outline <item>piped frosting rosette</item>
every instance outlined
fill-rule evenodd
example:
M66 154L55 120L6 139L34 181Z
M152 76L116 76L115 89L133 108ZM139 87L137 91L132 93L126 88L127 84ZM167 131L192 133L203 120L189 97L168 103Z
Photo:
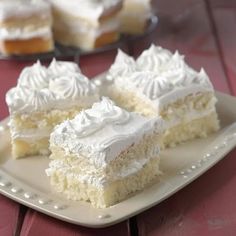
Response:
M132 91L138 91L140 95L152 100L157 99L177 89L179 89L200 86L205 90L213 91L212 85L206 72L202 69L198 72L189 67L185 61L183 55L180 55L178 51L173 54L168 50L158 46L151 45L151 47L143 52L137 59L136 61L131 57L119 50L116 58L108 73L107 79L112 79L116 86L124 89L128 89Z
M32 66L24 69L20 75L17 87L10 89L6 96L6 100L11 112L27 112L48 110L54 108L67 108L76 105L78 102L83 105L90 104L98 100L99 97L97 88L94 83L88 80L88 78L81 74L79 67L75 63L69 62L65 62L53 60L48 69L39 62L39 61Z
M81 138L90 135L95 132L104 127L105 125L110 124L122 124L128 121L130 116L130 114L126 111L115 105L109 98L105 97L103 97L101 101L102 102L94 103L91 109L85 110L84 110L71 121L67 121L71 125L67 125L67 129L71 129L69 130L63 130L64 132L71 133L75 132L77 137Z

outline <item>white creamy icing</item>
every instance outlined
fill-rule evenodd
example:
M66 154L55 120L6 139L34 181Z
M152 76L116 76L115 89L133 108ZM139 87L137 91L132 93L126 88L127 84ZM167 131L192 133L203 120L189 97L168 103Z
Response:
M29 39L39 37L45 38L49 38L52 37L52 31L50 26L44 26L46 27L41 27L33 30L31 29L23 28L17 27L19 28L8 28L4 27L0 28L0 39L5 40L24 39Z
M158 46L156 46L153 44L152 44L149 49L143 51L141 55L137 58L137 66L140 71L158 71L158 73L160 69L163 65L165 66L168 62L172 56L172 53L168 50Z
M130 56L123 52L122 50L118 49L118 52L114 62L110 68L108 72L107 78L108 80L112 80L116 78L122 78L125 76L131 75L132 73L136 71L136 64L134 59Z
M40 90L36 90L28 87L20 86L22 87L17 87L12 89L8 92L6 96L6 100L10 109L10 112L14 112L16 109L18 112L39 111L48 110L55 106L55 96L46 88Z
M166 93L172 90L173 90L173 85L169 83L168 82L165 77L162 77L155 73L151 72L135 72L130 76L128 81L127 82L127 83L131 82L130 83L131 90L134 86L139 89L139 91L152 100L154 100Z
M40 13L41 18L42 17L51 17L51 12L50 5L47 1L39 0L1 0L0 3L0 20L4 20L12 17L13 16L22 17L26 18Z
M85 110L80 113L71 124L69 128L73 130L77 133L78 138L81 138L90 135L100 129L101 129L109 123L120 124L127 122L130 116L128 112L115 105L114 104L110 99L104 97L101 102L98 103L94 103L91 109Z
M13 128L12 130L11 128L11 137L13 140L17 139L24 140L30 143L32 143L43 138L47 138L49 137L52 130L47 128L35 129L30 129L18 131Z
M196 73L195 77L191 77L191 79L182 78L179 80L171 80L165 77L161 76L154 72L138 72L134 73L126 79L122 78L117 78L113 86L122 91L126 90L130 92L135 93L158 112L164 107L170 103L175 101L188 95L195 94L202 92L213 92L214 91L212 86L207 75L203 69L198 73Z
M138 58L135 63L132 58L129 57L123 53L118 53L117 58L111 67L107 76L107 79L114 79L114 86L122 91L127 90L130 92L135 93L147 103L149 104L157 111L169 103L192 93L195 94L199 92L213 92L214 90L212 84L203 68L199 73L189 67L184 60L184 56L180 55L177 50L173 55L170 51L154 45L151 45L151 47L143 52Z
M59 146L64 149L66 153L72 153L78 156L82 156L87 157L90 163L98 167L106 166L111 161L115 159L120 153L131 145L140 141L144 135L159 132L161 132L163 128L163 121L158 117L150 119L150 118L143 117L135 113L130 113L116 106L107 98L103 98L103 100L99 103L94 104L92 108L81 113L72 120L68 120L57 126L51 135L50 142L52 146L54 145Z
M64 12L65 12L76 17L80 17L88 20L89 21L95 23L93 24L98 24L99 18L106 12L115 7L123 1L119 0L72 0L68 1L60 0L50 0L54 9Z
M27 67L24 68L21 73L18 80L18 86L23 86L38 90L40 89L47 88L48 88L49 84L49 77L47 68L41 64L39 60L36 63L31 66Z
M17 87L13 88L6 93L6 100L11 114L16 113L29 113L33 111L45 111L51 109L67 109L74 106L90 106L99 99L98 89L94 83L90 81L84 76L78 72L80 70L72 63L68 62L54 61L54 65L49 69L41 65L39 61L32 66L28 67L23 70L19 78ZM61 76L56 76L56 67L61 65ZM63 75L63 71L68 70L68 75Z
M174 116L171 119L167 120L169 121L165 120L166 122L165 124L168 129L169 129L179 124L181 120L183 123L187 123L197 119L199 119L209 115L214 112L216 112L216 110L212 105L212 107L202 111L198 111L192 108L188 108L190 109L186 112L186 115L179 117L178 115ZM215 105L215 100L212 100L211 104Z
M66 75L58 76L51 80L50 81L49 85L49 89L55 93L59 98L64 99L77 100L82 97L91 96L95 94L96 92L96 87L92 82L88 80L88 78L83 75L79 73L69 73Z
M50 75L51 76L60 76L64 74L73 73L81 72L79 67L76 63L67 61L57 61L54 57L48 68L48 72Z

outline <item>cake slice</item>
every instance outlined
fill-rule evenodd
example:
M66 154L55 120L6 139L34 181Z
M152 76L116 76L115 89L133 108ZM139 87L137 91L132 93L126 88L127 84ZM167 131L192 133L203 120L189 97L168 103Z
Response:
M103 46L114 42L118 40L120 35L119 30L120 25L118 15L122 7L123 0L103 0L99 1L95 0L72 0L68 1L54 0L50 0L52 4L53 9L54 21L53 28L56 41L64 45L78 47L84 50L89 50Z
M110 99L103 97L102 101L94 104L91 109L84 110L72 120L68 120L57 126L52 133L50 138L51 160L49 167L46 172L50 179L52 187L58 192L63 193L68 199L89 201L95 207L102 208L110 206L124 199L131 193L141 190L159 174L159 152L160 140L163 127L163 120L157 117L153 118L147 118L135 113L130 113L116 106Z
M121 26L121 32L127 34L140 34L144 33L147 27L148 22L150 19L152 15L151 2L151 0L125 0L123 6L122 10L119 16L120 16Z
M82 109L91 107L94 102L99 100L98 90L95 85L79 72L78 66L71 62L56 62L55 59L47 69L38 62L31 66L24 69L19 77L17 86L9 90L6 96L6 101L9 107L10 115L10 128L12 140L12 154L14 158L17 158L32 155L43 154L45 155L49 153L48 146L48 142L49 136L54 126L66 119L72 118Z
M48 2L41 0L24 0L26 1L18 0L0 0L0 52L7 55L13 55L11 54L19 55L39 53L43 53L51 51L54 49L54 46L52 34L52 18L50 5Z
M199 137L205 137L219 129L219 123L215 106L216 102L216 98L214 94L214 89L204 69L198 72L189 67L185 62L183 57L177 51L174 55L168 50L152 45L149 49L144 51L137 60L135 64L129 63L126 65L129 69L128 73L125 72L124 65L119 64L123 67L122 74L117 73L117 69L108 71L108 79L113 78L113 82L108 89L108 94L118 105L127 109L130 111L137 112L145 116L150 117L160 116L167 122L167 129L164 133L163 138L163 143L165 147L174 146L179 143ZM115 61L111 68L119 68ZM130 73L131 66L135 72ZM123 53L126 61L128 56Z

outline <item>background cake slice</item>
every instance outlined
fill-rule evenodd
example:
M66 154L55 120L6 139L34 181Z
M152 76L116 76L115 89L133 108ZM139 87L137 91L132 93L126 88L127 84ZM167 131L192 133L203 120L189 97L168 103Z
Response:
M141 190L159 174L159 149L161 134L163 127L163 122L159 117L151 118L147 118L135 113L130 113L114 105L112 101L107 98L103 98L101 102L94 104L91 109L84 110L72 120L67 120L55 128L50 139L51 159L52 159L46 172L50 178L51 184L56 191L65 194L69 199L90 201L93 206L101 208L110 206L124 199L131 193Z
M219 130L219 123L215 107L216 101L214 93L214 89L206 73L203 69L198 73L186 64L183 57L177 52L174 54L167 50L153 45L148 49L143 52L136 62L135 72L130 73L117 74L118 69L110 70L108 74L108 78L113 78L113 82L107 90L110 97L120 106L132 111L137 112L149 117L161 116L166 121L168 129L164 132L163 139L164 146L174 146L179 143L198 137L205 137L211 133ZM118 68L115 61L111 68ZM128 68L132 64L127 64Z
M119 16L120 17L121 25L121 32L127 34L140 34L144 33L147 27L148 22L150 19L152 15L151 2L151 0L125 0L123 6L122 10Z
M54 29L55 40L64 45L80 47L84 50L89 50L103 46L114 42L118 40L120 35L119 30L120 25L118 17L118 13L121 11L123 0L103 0L99 1L93 0L88 0L84 1L78 0L63 1L59 0L49 0L52 4L54 19L53 29Z
M24 0L26 1L18 0L0 0L0 49L1 53L9 55L14 54L27 54L42 53L52 51L54 48L52 33L52 20L51 9L49 3L45 1L41 0Z
M47 68L43 66L38 62L32 66L24 69L19 78L17 87L10 89L6 96L6 100L9 107L10 115L10 126L12 141L12 153L14 158L17 158L25 156L49 153L48 146L48 141L50 133L54 126L66 119L72 118L82 109L91 107L93 103L99 99L98 91L95 85L79 72L79 68L73 63L67 62L57 62L54 60L51 65ZM57 74L56 69L57 67L61 67ZM62 74L64 69L67 73Z

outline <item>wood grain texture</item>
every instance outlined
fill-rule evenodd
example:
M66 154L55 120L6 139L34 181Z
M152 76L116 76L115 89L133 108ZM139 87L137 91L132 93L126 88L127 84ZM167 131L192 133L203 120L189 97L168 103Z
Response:
M167 200L153 208L141 214L137 217L138 221L139 231L139 236L198 236L212 236L233 236L236 232L236 210L235 199L236 191L235 189L236 183L235 164L236 150L234 151L214 167L187 187L177 193Z
M1 195L0 196L0 235L3 236L10 236L14 235L17 229L17 225L20 208L20 205L5 197Z
M129 232L128 221L121 223L117 224L113 226L102 229L91 229L84 227L78 226L60 221L40 213L33 210L28 210L24 222L20 236L43 236L41 235L48 236L90 236L94 235L99 236L128 236ZM82 212L78 212L78 214L83 214Z
M222 6L218 0L218 4L214 1L211 0L210 3L213 18L213 22L215 25L217 33L216 37L218 41L221 52L225 70L228 77L232 93L236 96L236 33L235 29L236 25L236 1L222 1Z

